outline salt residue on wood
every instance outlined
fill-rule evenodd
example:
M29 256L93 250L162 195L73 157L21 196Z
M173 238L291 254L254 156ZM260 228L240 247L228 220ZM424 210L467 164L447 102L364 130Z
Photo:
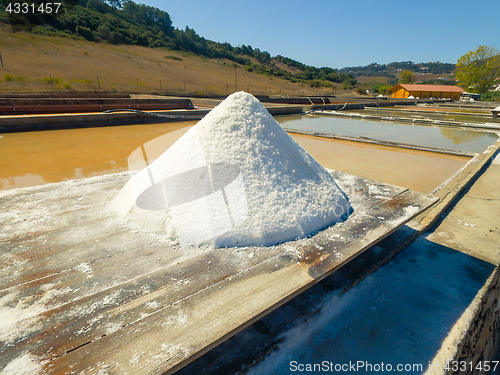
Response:
M162 227L170 237L189 245L210 244L220 247L271 245L307 236L334 223L345 220L352 210L346 196L337 185L332 176L286 133L256 98L244 92L238 92L227 98L149 166L144 160L144 168L132 177L112 205L131 222L142 228ZM144 156L148 150L143 149Z
M7 364L7 366L2 370L1 375L36 375L42 372L42 365L41 361L32 355L28 353L24 353Z

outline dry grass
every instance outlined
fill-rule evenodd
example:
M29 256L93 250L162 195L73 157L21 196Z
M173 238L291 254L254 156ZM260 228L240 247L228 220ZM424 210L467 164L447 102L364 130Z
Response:
M385 84L389 85L390 79L391 78L386 77L382 77L364 76L360 76L356 78L358 82L368 84Z
M0 69L0 92L19 92L112 90L117 91L147 93L160 92L172 94L215 94L224 95L235 91L235 71L231 61L210 59L165 49L123 45L113 45L56 37L49 37L21 32L13 33L4 25L0 30L0 52L3 58L4 67ZM277 78L246 71L241 66L236 69L238 90L244 90L256 94L281 95L324 95L332 93L332 88L313 88ZM18 80L4 80L5 75L25 78Z
M454 79L454 75L452 74L433 74L427 73L429 74L416 74L415 77L415 83L418 83L426 80L443 78L444 79L450 80Z

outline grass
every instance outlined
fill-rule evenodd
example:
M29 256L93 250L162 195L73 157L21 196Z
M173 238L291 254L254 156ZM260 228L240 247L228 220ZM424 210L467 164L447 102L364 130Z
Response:
M167 56L164 57L166 58L176 60L182 61L183 59L177 56L171 55Z
M5 74L3 78L4 81L9 82L23 82L27 81L27 77L23 76L15 76L11 74Z
M359 83L370 85L377 84L389 84L391 78L387 77L380 77L364 76L360 76L355 79L357 79Z
M81 40L34 34L24 32L12 33L9 27L0 23L0 49L5 67L0 68L0 77L9 77L0 81L0 92L35 92L65 90L99 90L97 76L101 90L114 90L126 92L159 93L161 79L161 93L177 95L198 93L226 95L235 91L235 70L231 61L219 59L208 59L189 53L167 50L163 48L149 48L137 46L102 44ZM237 72L237 90L245 90L257 95L265 94L270 95L332 95L333 87L310 87L275 77L272 81L264 75L247 71L241 65Z
M57 85L61 86L63 83L63 79L55 77L44 77L40 80L43 82L47 84L53 85Z

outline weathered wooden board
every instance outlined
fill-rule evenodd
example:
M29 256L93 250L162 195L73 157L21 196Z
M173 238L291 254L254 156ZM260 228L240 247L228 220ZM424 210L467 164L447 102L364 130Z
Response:
M328 275L392 232L437 200L405 189L333 171L334 178L350 199L354 212L347 221L328 228L311 237L275 246L220 249L184 246L144 233L119 222L106 207L126 181L127 175L119 174L9 191L0 193L0 370L21 364L31 366L33 374L96 373L101 370L110 374L157 374L174 372L257 319Z

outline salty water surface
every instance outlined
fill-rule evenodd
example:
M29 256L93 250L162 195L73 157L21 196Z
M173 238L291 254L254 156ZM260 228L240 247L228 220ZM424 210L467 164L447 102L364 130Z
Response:
M289 116L276 119L283 126L287 128L339 135L365 137L378 140L395 142L453 150L481 153L498 139L497 135L493 133L450 127L438 127L377 121L345 118L341 118L327 115L309 115L305 116Z

